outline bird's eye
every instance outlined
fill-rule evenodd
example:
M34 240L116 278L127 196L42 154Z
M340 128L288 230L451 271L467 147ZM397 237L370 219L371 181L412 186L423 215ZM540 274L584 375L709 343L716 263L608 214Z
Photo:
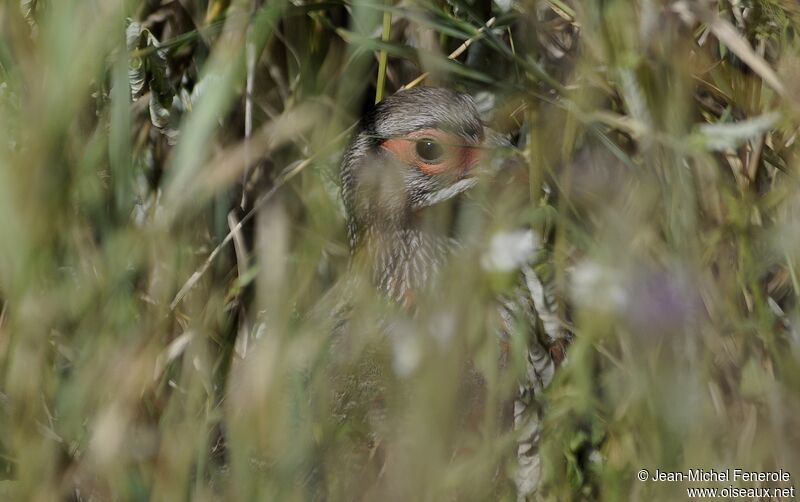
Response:
M438 141L430 138L423 138L416 141L416 154L421 160L429 164L436 164L442 162L444 159L444 149Z

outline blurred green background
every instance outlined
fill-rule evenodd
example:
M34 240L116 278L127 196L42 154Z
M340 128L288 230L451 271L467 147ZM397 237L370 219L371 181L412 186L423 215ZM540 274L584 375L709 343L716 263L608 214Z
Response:
M800 7L793 0L604 0L261 1L255 0L10 0L0 3L0 500L515 500L506 473L514 461L514 435L489 413L478 430L460 427L463 365L471 360L485 378L489 403L499 404L513 394L515 373L496 369L496 342L490 333L492 297L509 289L514 281L474 266L481 249L455 263L426 310L413 319L363 292L347 361L329 361L330 301L347 270L348 253L336 174L343 146L356 119L375 101L426 74L423 84L445 86L474 94L493 129L509 135L528 164L529 182L511 202L470 223L481 236L527 224L540 233L550 284L574 339L545 399L543 500L683 500L688 483L638 482L638 469L784 469L800 477L800 356L797 301L800 218L797 135L800 128ZM380 316L395 316L407 342L390 344L373 329ZM384 398L387 416L373 421L369 407L341 408Z

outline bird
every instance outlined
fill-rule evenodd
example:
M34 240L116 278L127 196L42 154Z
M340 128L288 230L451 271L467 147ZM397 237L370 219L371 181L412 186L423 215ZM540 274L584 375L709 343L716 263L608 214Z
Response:
M425 283L429 275L438 269L454 243L446 236L421 231L415 223L420 211L450 200L474 186L476 180L469 173L479 159L480 147L485 138L484 129L472 99L465 95L439 88L421 87L404 91L387 98L365 115L344 156L341 169L341 190L346 212L347 231L351 254L366 252L375 268L374 273L378 288L394 300L405 301L404 297Z
M340 169L340 183L351 261L365 271L369 286L389 301L413 313L419 295L466 245L445 225L431 225L426 217L440 207L454 204L473 190L487 171L502 172L502 167L491 167L490 153L511 144L503 136L484 125L474 99L468 94L437 87L415 87L389 95L361 118L343 156ZM541 463L539 451L542 417L541 394L551 381L569 335L564 332L549 286L528 263L521 263L517 285L513 291L497 298L497 311L502 322L497 334L498 342L507 345L510 338L523 335L527 346L525 378L521 380L513 406L513 426L518 436L516 471L514 478L519 501L535 496L541 485ZM522 237L531 237L531 232L519 232ZM525 333L516 333L522 323Z

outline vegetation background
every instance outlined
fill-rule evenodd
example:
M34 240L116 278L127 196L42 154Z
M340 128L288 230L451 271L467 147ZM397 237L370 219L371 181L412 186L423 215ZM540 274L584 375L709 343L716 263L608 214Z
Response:
M471 266L453 272L434 303L453 307L464 343L439 344L428 317L408 328L411 342L398 345L370 338L356 343L353 367L366 358L387 362L386 385L407 397L390 406L399 435L393 461L381 472L355 439L370 436L359 413L332 413L331 393L357 391L324 371L327 330L309 314L347 269L348 254L336 183L337 164L351 125L372 102L425 74L426 82L474 93L493 127L511 136L530 167L524 209L497 213L488 228L532 225L543 238L551 282L575 341L546 396L543 499L682 499L687 484L638 482L637 471L734 468L790 471L793 486L800 472L800 354L797 305L800 214L797 135L800 124L799 6L793 0L602 0L259 1L255 0L10 0L0 3L0 497L4 500L303 500L317 497L426 500L515 498L502 473L513 459L513 433L488 420L477 434L454 436L460 360L491 361L493 343L486 333L487 298L508 288L508 279ZM484 364L490 393L509 388L509 377Z

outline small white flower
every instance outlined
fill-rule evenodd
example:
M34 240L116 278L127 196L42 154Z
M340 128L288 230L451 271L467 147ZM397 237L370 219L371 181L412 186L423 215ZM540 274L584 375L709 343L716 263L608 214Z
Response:
M403 336L397 336L393 337L393 367L395 372L399 377L404 378L409 377L419 365L422 357L422 351L420 345L420 341L412 334L408 333Z
M482 257L481 262L482 267L488 271L494 271L505 272L513 270L530 261L533 255L540 245L540 240L537 234L530 230L499 233L493 236L490 242L489 248Z
M628 296L623 286L617 278L618 274L613 270L588 259L575 266L570 272L572 295L578 305L587 306L602 310L620 310L628 303Z

